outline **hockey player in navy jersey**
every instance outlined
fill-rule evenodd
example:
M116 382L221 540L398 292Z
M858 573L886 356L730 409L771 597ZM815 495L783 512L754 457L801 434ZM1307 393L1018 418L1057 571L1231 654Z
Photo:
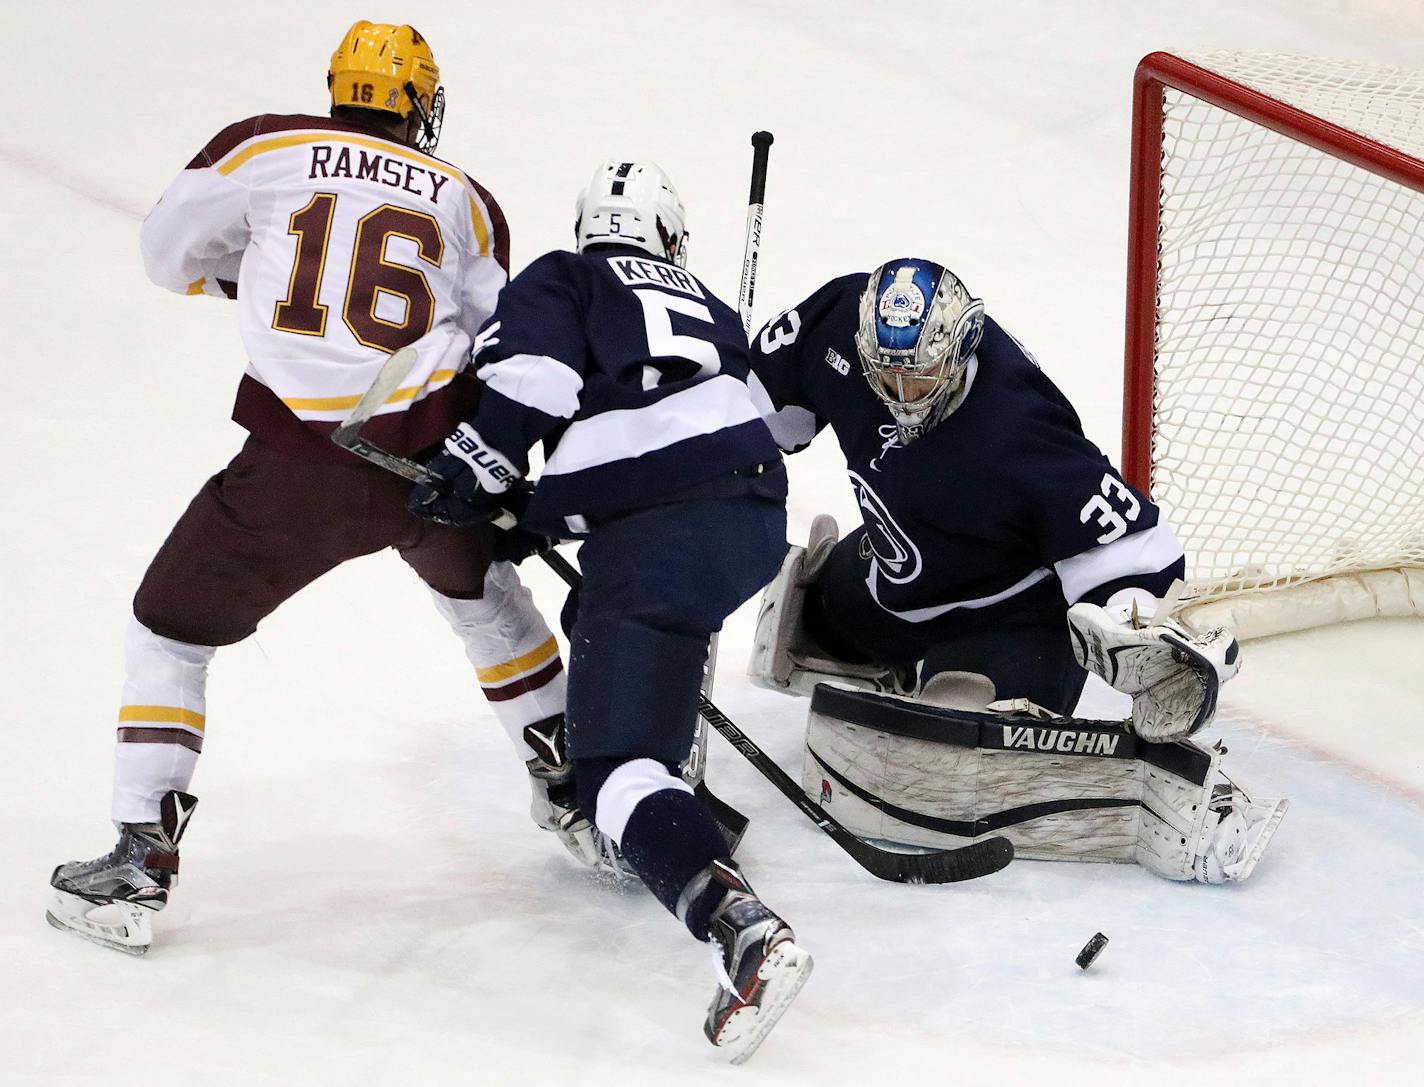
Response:
M1156 506L1128 484L1083 433L1074 409L1026 350L992 318L952 272L931 261L908 257L834 280L769 323L752 342L753 385L778 443L789 453L804 447L827 424L840 444L863 523L843 540L829 516L816 519L807 549L794 548L763 600L751 675L764 686L808 692L819 679L837 679L972 712L1016 698L1060 715L1072 714L1090 670L1133 699L1131 728L1143 742L1184 740L1212 720L1219 686L1237 671L1237 645L1227 630L1193 635L1158 608L1184 570L1184 551ZM1253 830L1280 813L1275 808L1216 838L1228 878L1244 878L1243 866L1231 867ZM897 837L879 821L866 832ZM1237 791L1237 815L1251 804Z
M480 523L496 515L529 472L529 450L542 440L546 462L520 522L530 533L584 541L579 555L583 577L571 623L567 726L579 807L620 850L625 861L696 938L718 945L723 980L707 1016L706 1035L740 1063L760 1043L807 977L812 964L786 924L758 900L732 860L716 822L675 769L692 742L708 640L731 612L774 576L785 552L785 474L776 444L751 397L746 339L737 315L685 269L684 210L670 182L656 165L612 161L601 165L577 203L576 252L547 253L510 281L474 347L483 392L477 415L454 432L429 466L440 482L413 490L409 508L421 517L452 524Z

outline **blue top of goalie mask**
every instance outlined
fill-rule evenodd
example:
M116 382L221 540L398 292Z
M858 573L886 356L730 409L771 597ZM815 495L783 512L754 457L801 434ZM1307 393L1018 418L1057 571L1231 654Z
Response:
M945 269L936 263L916 258L905 258L885 262L875 288L875 323L876 339L879 349L887 354L908 355L913 352L925 327L925 322Z

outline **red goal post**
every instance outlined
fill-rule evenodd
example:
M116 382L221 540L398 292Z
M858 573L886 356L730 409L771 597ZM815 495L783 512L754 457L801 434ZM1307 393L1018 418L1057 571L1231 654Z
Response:
M1258 52L1222 51L1185 54L1152 53L1140 63L1135 77L1124 400L1123 474L1159 502L1188 549L1189 617L1198 624L1225 622L1247 637L1376 615L1424 613L1424 72L1382 65Z

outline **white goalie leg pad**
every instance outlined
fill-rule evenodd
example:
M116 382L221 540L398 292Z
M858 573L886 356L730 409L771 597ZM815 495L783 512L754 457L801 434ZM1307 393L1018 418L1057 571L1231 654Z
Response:
M1218 752L1191 742L1150 744L1124 730L1122 723L964 711L900 697L824 685L812 697L802 789L851 831L863 837L932 848L953 848L988 834L1004 834L1014 843L1016 854L1031 859L1137 862L1170 879L1243 879L1250 873L1284 811L1284 802L1252 802L1238 789L1222 790Z
M900 690L896 674L880 665L845 662L831 656L811 639L804 626L804 610L807 588L815 582L838 539L838 528L833 518L823 513L814 519L805 548L791 546L776 577L763 592L747 675L755 685L783 693L809 696L818 683L830 681L869 690Z
M1069 608L1068 619L1074 654L1080 665L1104 679L1111 687L1133 697L1132 726L1137 735L1156 743L1186 738L1204 728L1215 716L1220 686L1239 671L1239 648L1233 635L1222 627L1196 635L1171 619L1153 620L1149 626L1135 626L1133 620L1092 604L1081 603Z
M162 798L171 790L186 792L191 784L206 726L206 681L208 668L217 648L176 641L154 633L136 619L130 619L125 636L125 680L119 714L111 809L113 823L158 823Z
M1211 771L1204 785L1194 788L1188 782L1153 782L1155 788L1144 800L1144 814L1162 815L1150 821L1145 817L1138 862L1167 878L1214 884L1245 881L1254 871L1288 809L1289 800L1254 798L1218 768L1220 748L1212 750Z
M1139 742L1117 723L1066 719L1047 721L1031 714L974 712L928 704L919 700L823 685L812 696L802 781L804 792L861 837L933 848L955 848L983 835L1004 834L1014 843L1016 854L1027 858L1120 861L1135 859L1143 769L1136 756Z

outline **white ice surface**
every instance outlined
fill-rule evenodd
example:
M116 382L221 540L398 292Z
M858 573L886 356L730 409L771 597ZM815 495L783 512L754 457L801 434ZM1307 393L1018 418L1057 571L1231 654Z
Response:
M512 221L516 266L567 240L573 193L605 154L655 156L677 180L691 213L693 268L729 298L737 287L750 131L775 131L758 316L795 302L825 279L911 250L948 261L1046 365L1105 450L1118 445L1129 91L1133 64L1151 49L1242 45L1420 64L1424 12L1415 0L872 4L868 3L301 4L23 5L5 2L11 95L0 126L0 308L8 356L0 375L0 842L0 1084L33 1084L800 1083L1419 1083L1424 1052L1424 682L1419 625L1386 621L1251 644L1218 728L1241 779L1294 805L1252 882L1227 889L1169 884L1135 868L1018 863L996 878L949 888L900 888L865 876L719 741L714 741L712 781L754 820L743 856L759 890L795 924L819 965L802 997L750 1066L729 1070L699 1036L711 976L704 955L648 896L582 875L527 820L522 775L477 694L461 653L400 561L386 555L341 568L292 601L213 667L208 745L193 788L203 799L184 851L184 879L146 960L109 953L48 929L41 917L50 867L109 847L108 772L127 603L150 556L198 486L241 442L226 414L243 360L228 306L164 294L143 279L136 223L173 174L221 125L256 112L321 111L327 53L353 17L411 21L432 39L451 99L442 152L494 190ZM795 774L804 704L751 689L742 678L751 625L744 608L725 634L717 700ZM794 532L822 508L854 521L835 448L824 440L792 462ZM1086 975L1072 956L1099 929L1112 943ZM559 587L537 568L530 576L552 615Z

